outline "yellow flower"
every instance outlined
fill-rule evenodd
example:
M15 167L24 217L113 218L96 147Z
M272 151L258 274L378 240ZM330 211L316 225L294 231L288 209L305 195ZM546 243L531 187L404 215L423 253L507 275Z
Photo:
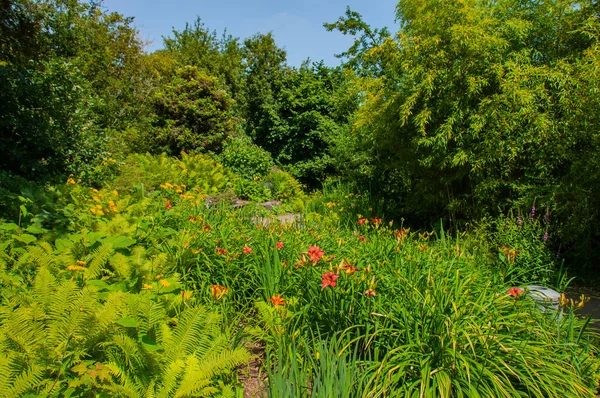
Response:
M172 284L165 279L161 279L159 282L160 285L164 287L168 287Z
M153 285L151 284L143 284L143 289L147 289L148 290L153 288Z
M117 190L113 190L112 193L114 196L118 196L118 194L119 194Z
M86 269L86 268L81 266L75 265L71 265L67 267L68 270L77 271L85 271Z
M77 260L77 264L83 266L87 265L86 264L86 262L82 260Z
M96 202L100 202L100 198L97 196L93 196L93 197L92 199Z
M73 178L69 178L67 181L68 184L75 185L76 183L74 179Z

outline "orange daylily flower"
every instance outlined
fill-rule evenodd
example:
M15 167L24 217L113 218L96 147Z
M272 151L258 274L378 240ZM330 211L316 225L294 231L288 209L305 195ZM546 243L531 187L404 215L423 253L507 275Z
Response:
M337 285L336 280L340 277L338 276L340 275L329 272L322 275L322 289L324 289L329 286L334 287Z
M280 305L285 306L285 299L282 298L280 293L276 295L273 295L270 299L271 303L275 306L273 307L277 307Z
M517 298L523 294L524 290L516 287L511 287L507 292L507 294Z
M226 287L221 285L211 284L210 286L210 290L212 295L214 299L218 300L222 298L229 290L230 289Z
M315 263L319 262L325 253L319 246L309 246L308 252L307 253L311 262Z
M349 275L352 275L359 270L359 269L347 263L342 263L341 268L343 270Z

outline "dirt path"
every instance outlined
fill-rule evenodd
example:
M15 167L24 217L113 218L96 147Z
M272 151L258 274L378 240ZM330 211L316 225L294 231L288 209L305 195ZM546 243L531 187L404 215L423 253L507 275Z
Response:
M246 347L250 352L252 356L247 367L243 369L240 376L240 380L244 386L244 398L261 398L267 396L267 387L266 376L262 368L265 352L265 347L255 343Z

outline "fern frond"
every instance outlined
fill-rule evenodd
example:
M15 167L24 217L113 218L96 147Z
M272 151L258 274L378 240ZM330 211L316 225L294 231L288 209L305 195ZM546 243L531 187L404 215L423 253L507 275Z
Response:
M64 281L57 289L49 304L47 314L50 319L47 323L47 344L51 347L56 347L55 351L57 355L64 355L59 353L68 349L72 339L85 341L90 334L89 332L95 324L95 319L94 314L99 304L95 292L86 287L82 289L77 288L73 281ZM72 356L73 360L77 359L77 356Z
M161 384L159 389L156 393L156 398L169 398L173 396L174 392L177 388L180 383L182 377L185 370L186 364L184 360L179 359L169 363L164 371L161 375Z
M22 307L14 310L8 319L4 322L0 331L0 339L3 345L14 353L20 355L28 361L38 357L36 352L43 343L46 335L43 324L45 318L36 308Z
M97 327L95 330L96 333L102 333L108 330L111 325L117 320L123 317L123 308L125 305L125 300L126 294L122 292L115 292L109 294L102 306L98 307L94 317L97 319Z
M44 267L52 270L55 266L55 257L53 254L53 247L46 242L40 242L36 245L28 247L26 253L21 255L15 265L14 271L18 271L29 270L36 267L40 268Z
M141 398L147 396L145 393L152 387L147 388L127 372L117 363L110 363L108 366L111 374L119 380L119 384L113 383L105 387L106 389L114 393L113 395L116 396L130 398Z
M143 366L142 359L143 357L139 347L139 343L127 335L119 332L118 334L114 335L111 340L102 344L103 348L113 347L118 349L118 353L111 354L112 362L119 363L123 363L126 367L132 371L140 370Z
M202 307L188 308L180 315L178 323L173 332L172 338L168 341L164 342L167 359L167 363L172 362L179 358L195 352L199 346L206 345L207 340L214 336L214 331L210 328L216 328L216 324L220 317L214 313L209 313Z
M111 267L116 273L119 276L127 280L131 279L132 273L132 268L129 262L129 257L126 256L120 253L116 253L110 258L109 263Z
M204 377L199 371L199 361L191 354L186 360L185 374L182 379L179 387L174 395L175 398L193 396L197 394L211 383L210 379Z
M108 262L114 251L110 243L103 243L100 247L96 249L92 255L92 259L89 264L89 265L84 274L86 279L93 279L100 275L105 269L105 267Z
M199 363L199 374L202 378L211 379L217 376L228 372L241 365L248 363L250 356L249 352L242 348L231 351L227 349L217 352L212 353L202 359Z
M231 386L225 385L222 389L220 394L216 396L214 397L216 398L235 398L236 396L234 389Z
M155 329L159 325L164 322L166 316L166 312L161 302L156 302L152 300L148 299L140 304L138 316L141 320L139 330L140 334L145 335L149 334L151 330Z
M27 393L31 393L35 392L36 388L40 385L43 379L43 375L44 369L38 366L32 366L31 368L21 373L14 377L8 389L8 393L1 396L12 397L18 397L23 395Z

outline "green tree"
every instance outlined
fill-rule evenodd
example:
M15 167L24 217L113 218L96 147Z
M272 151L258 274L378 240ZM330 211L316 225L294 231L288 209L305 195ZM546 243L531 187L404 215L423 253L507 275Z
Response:
M380 64L372 57L367 53L373 48L382 45L385 40L390 37L390 31L385 27L380 29L373 28L364 21L361 14L352 10L348 6L344 17L340 17L336 22L323 24L327 31L337 30L346 35L351 35L355 37L353 45L346 51L335 55L345 61L345 66L351 68L358 74L363 76L382 75L383 71Z
M166 152L172 155L178 155L181 151L192 152L204 152L208 151L219 152L225 138L235 132L238 122L231 112L232 100L226 91L221 89L217 79L209 76L195 67L188 66L177 70L172 80L163 86L155 96L154 104L155 110L155 118L150 136L145 138L151 143L154 152Z
M217 77L219 81L230 94L234 100L238 100L244 95L243 78L243 50L239 40L228 34L225 30L219 39L216 31L210 31L198 17L192 25L188 24L182 31L173 30L173 38L168 37L164 38L165 50L170 54L180 67L185 66L194 66L211 76Z
M587 217L597 215L598 209L593 192L599 188L596 178L582 177L597 171L594 155L598 150L598 111L586 105L597 102L598 31L597 6L593 0L575 3L561 0L538 2L507 0L500 1L466 0L456 2L400 0L396 15L402 26L395 40L390 38L364 53L383 71L382 76L363 79L363 105L356 122L355 150L368 150L369 167L365 168L365 176L387 197L396 204L396 211L410 215L423 222L434 220L445 214L453 221L495 212L500 208L537 205L554 211L562 222L564 231L575 230L567 225L581 224L583 219L571 219L568 209L577 209Z
M298 69L288 67L286 63L286 52L277 46L272 34L262 35L258 34L245 41L247 71L247 97L244 108L244 116L246 124L246 132L256 144L270 152L276 163L290 170L293 175L312 188L317 188L325 178L335 172L334 162L330 152L333 142L347 124L349 116L354 109L350 102L341 100L339 88L343 86L346 76L339 70L326 67L322 62L310 65L308 60Z
M131 25L132 20L115 13L103 13L95 3L85 3L75 0L52 0L41 2L30 0L4 0L0 6L1 23L0 54L0 89L2 98L0 117L2 168L32 178L40 179L66 172L74 172L89 179L94 179L92 171L95 161L105 156L110 136L110 129L121 129L136 123L144 108L145 100L149 93L146 75L142 69L142 47L135 30Z

